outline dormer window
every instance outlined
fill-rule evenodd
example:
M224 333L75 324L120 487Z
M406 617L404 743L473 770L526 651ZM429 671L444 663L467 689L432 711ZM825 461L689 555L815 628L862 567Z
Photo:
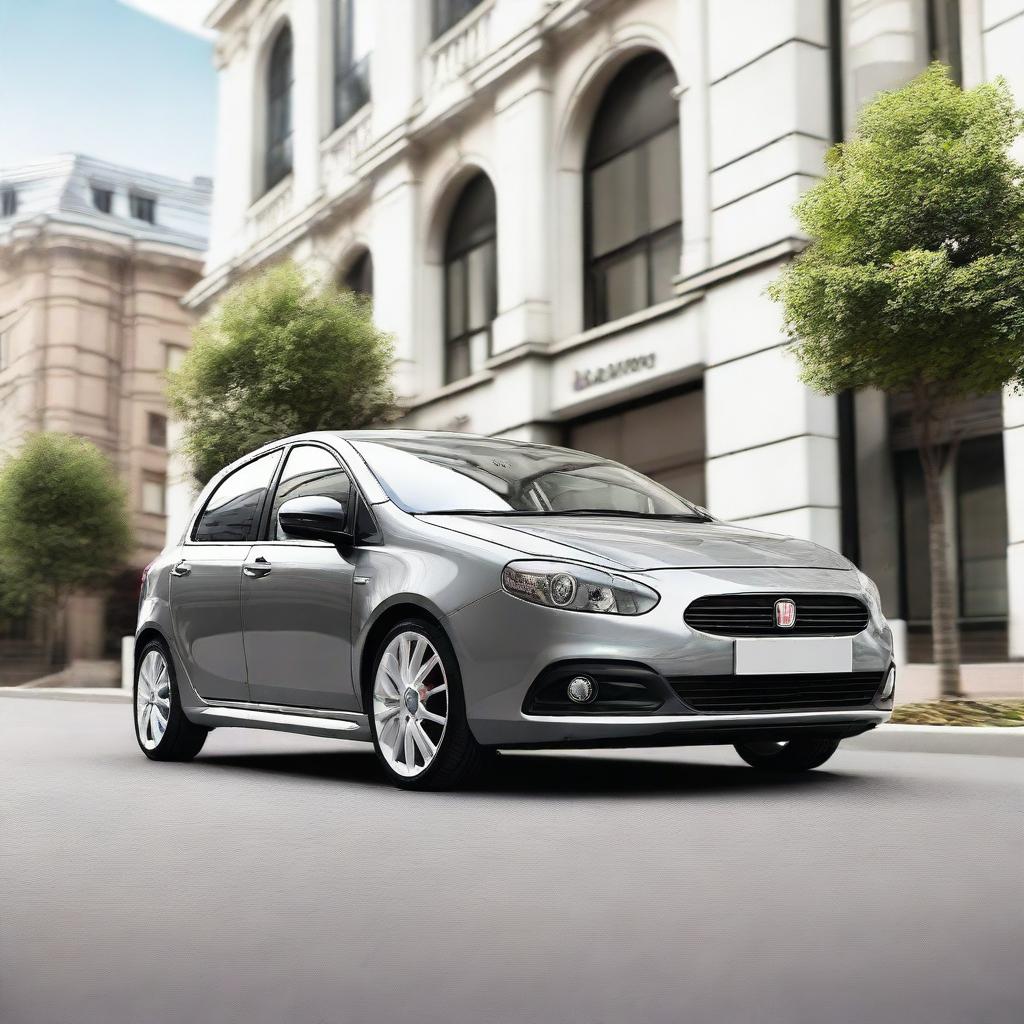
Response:
M130 193L129 200L130 214L132 218L154 224L156 219L156 199L152 197L143 195L136 193Z
M112 209L113 191L110 189L94 185L91 188L92 206L98 211L105 214L110 214Z

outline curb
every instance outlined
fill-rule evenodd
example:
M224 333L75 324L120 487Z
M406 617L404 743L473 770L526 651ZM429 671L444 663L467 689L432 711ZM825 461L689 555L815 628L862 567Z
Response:
M1024 757L1024 727L913 725L888 723L855 737L843 741L841 748L851 750L996 756Z
M116 687L68 687L64 688L0 687L0 697L47 699L109 703L131 703L133 692Z

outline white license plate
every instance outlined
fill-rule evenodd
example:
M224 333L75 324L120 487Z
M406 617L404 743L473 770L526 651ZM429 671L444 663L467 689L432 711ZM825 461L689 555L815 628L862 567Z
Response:
M852 637L781 637L777 638L744 638L735 640L735 671L736 675L816 673L840 673L852 671L853 655Z

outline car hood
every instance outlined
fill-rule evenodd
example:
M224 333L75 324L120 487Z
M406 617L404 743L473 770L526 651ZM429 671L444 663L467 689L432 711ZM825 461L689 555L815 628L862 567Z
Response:
M753 530L725 523L660 520L647 521L623 517L498 517L463 515L434 515L421 517L441 526L497 543L537 557L570 557L615 568L639 571L676 568L749 567L790 567L836 569L850 569L850 563L836 552L812 542Z

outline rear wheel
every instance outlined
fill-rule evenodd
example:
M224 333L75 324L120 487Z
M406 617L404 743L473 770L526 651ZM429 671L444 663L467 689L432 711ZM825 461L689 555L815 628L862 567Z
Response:
M151 760L168 761L189 761L198 754L205 742L209 730L188 720L182 709L175 678L172 660L162 642L154 640L146 644L137 660L134 687L135 731L140 748Z
M407 620L397 624L385 637L375 659L369 697L371 729L375 750L391 782L405 789L445 789L458 787L476 775L486 761L486 750L477 743L468 727L459 668L449 641L442 630L425 621Z
M808 738L776 742L755 742L736 744L736 749L740 757L753 767L783 772L796 772L814 769L825 763L836 752L840 740Z

